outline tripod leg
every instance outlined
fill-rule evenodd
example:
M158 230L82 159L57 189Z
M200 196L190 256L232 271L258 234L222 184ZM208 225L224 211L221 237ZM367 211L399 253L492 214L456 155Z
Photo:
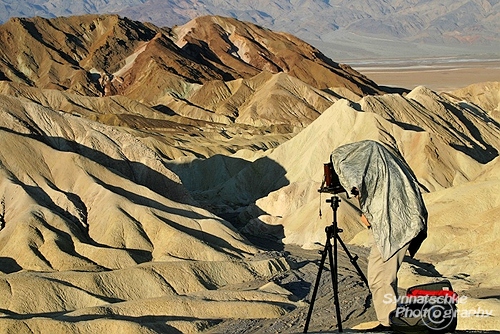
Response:
M337 233L335 236L336 240L338 240L348 257L349 257L350 261L353 265L357 271L360 277L363 281L365 283L366 287L368 287L368 283L367 279L363 273L361 269L357 263L357 259L358 259L357 255L355 256L351 255L347 247L341 238Z
M333 287L334 298L334 302L336 310L336 314L338 330L339 332L343 332L342 328L342 324L340 306L338 291L338 266L337 251L337 247L336 240L334 240L334 255L332 255L332 251L330 247L329 258L331 272L331 276Z
M320 263L316 280L312 295L310 304L307 317L306 320L303 333L307 333L315 301L320 281L322 272L326 258L327 252L331 255L331 244L328 238L324 249L321 253L322 255Z

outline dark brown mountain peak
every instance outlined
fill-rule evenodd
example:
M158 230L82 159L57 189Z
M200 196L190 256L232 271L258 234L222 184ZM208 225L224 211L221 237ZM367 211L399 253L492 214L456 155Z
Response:
M3 61L0 65L0 75L3 79L26 84L33 87L65 90L91 96L114 95L125 95L147 102L156 96L164 94L182 94L183 82L203 84L212 80L228 81L240 78L248 79L264 71L272 73L287 73L319 89L345 87L359 95L379 93L377 85L351 69L338 64L326 57L317 49L292 35L272 31L253 24L219 16L204 16L172 29L158 27L114 15L85 15L47 19L38 17L12 19L0 27L0 56Z
M265 70L273 73L286 72L319 89L324 89L334 86L346 87L358 93L373 93L380 92L376 84L347 66L341 65L324 56L320 51L311 45L287 33L277 32L246 22L239 21L235 19L217 16L201 16L184 25L173 28L177 45L189 54L196 55L205 61L217 66L221 64L231 68L235 72L245 78L255 75L261 71Z
M75 91L85 95L99 95L99 87L92 73L96 71L111 73L123 66L123 61L139 44L152 38L157 33L158 28L112 15L83 15L85 16L62 17L54 19L46 19L38 17L30 18L13 18L0 27L0 42L2 46L0 53L4 61L0 66L0 70L9 80L25 83L31 86L42 88L52 88Z

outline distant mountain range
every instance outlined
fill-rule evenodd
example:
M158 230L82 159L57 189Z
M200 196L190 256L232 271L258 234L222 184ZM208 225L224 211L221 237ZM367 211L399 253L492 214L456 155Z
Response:
M288 32L318 47L329 56L336 60L368 58L446 55L475 55L485 53L500 54L500 0L446 0L438 1L416 0L397 0L393 1L375 0L324 0L302 1L279 0L265 1L181 0L177 1L145 0L88 0L75 2L67 0L44 0L22 1L0 0L0 22L5 22L10 17L29 17L34 16L51 17L100 13L113 13L143 22L151 22L158 26L171 27L184 24L196 17L203 15L217 15L235 18L253 23L272 30Z

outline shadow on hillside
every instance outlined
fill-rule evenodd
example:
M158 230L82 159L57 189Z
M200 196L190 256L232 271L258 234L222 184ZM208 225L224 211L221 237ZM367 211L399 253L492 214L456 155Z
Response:
M160 105L162 104L155 106L153 106L153 109L162 113L169 116L176 116L177 114L174 110L164 105Z
M22 270L22 267L20 266L19 265L15 259L8 257L0 257L0 272L3 272L4 274L8 274L17 272Z
M0 127L1 130L40 141L58 151L76 153L139 185L146 187L162 196L183 204L194 204L185 189L193 192L208 191L207 203L223 204L227 201L236 206L245 206L290 183L285 177L286 171L282 166L267 157L263 157L252 162L244 159L221 155L215 155L207 159L199 159L187 164L169 164L162 159L163 165L176 173L181 179L183 184L179 184L156 170L140 162L114 158L98 150L62 137L50 137L39 134L37 130L27 125L32 134L21 133L5 127ZM116 154L122 154L118 149Z
M286 176L286 170L278 163L267 157L263 157L254 161L250 161L243 159L219 154L206 159L197 159L185 164L167 163L168 168L174 171L181 179L183 184L204 207L225 220L229 222L253 244L261 249L271 251L280 251L284 249L281 240L285 237L283 225L271 225L264 222L253 222L256 224L247 224L252 217L240 214L248 207L253 204L259 199L265 197L271 193L289 184ZM255 206L255 210L259 210L262 214L267 214Z
M189 218L195 221L200 221L208 219L214 219L214 217L206 216L194 211L174 207L170 207L152 199L131 192L125 189L108 184L98 179L93 180L104 188L112 192L130 200L137 205L149 207L168 214ZM236 253L243 255L244 253L231 245L230 243L223 239L205 231L200 227L199 229L195 229L185 226L174 221L161 216L153 212L154 217L177 230L194 237L208 244L215 249L222 253L230 255ZM121 212L131 220L135 220L135 218L130 216L126 211ZM150 261L152 258L151 252L145 252L150 256L144 262ZM152 243L146 233L143 233L143 237ZM226 250L229 250L234 253L230 253ZM136 255L139 255L136 249Z
M235 208L245 207L253 203L258 199L289 184L285 176L286 170L275 161L267 157L263 157L254 161L250 161L240 158L218 154L206 159L197 159L185 164L167 163L166 165L179 176L187 189L199 195L198 198L210 206L229 205Z
M380 89L384 92L390 94L398 94L402 95L407 94L412 91L411 90L405 88L393 86L379 86Z
M464 111L457 108L450 104L445 105L453 114L456 117L464 124L472 136L474 138L470 138L465 134L459 133L464 144L460 145L452 143L450 145L455 149L466 154L477 161L482 164L486 164L498 157L498 150L483 139L481 131L474 124L464 113ZM499 123L492 119L485 119L483 114L469 105L466 110L477 117L481 117L484 122L491 123L496 127L500 127ZM462 103L461 107L465 107Z
M213 64L219 64L224 66L224 62L220 59L216 53L212 51L210 47L206 41L197 40L198 43L193 43L187 42L181 49L182 55L188 59L192 60L196 63L206 66L209 70L216 74L220 75L223 81L230 81L236 79L231 70L225 71L222 69L220 69ZM229 41L229 45L233 45L233 43ZM198 76L202 77L201 72ZM220 37L224 38L223 36Z
M70 152L78 154L104 167L113 173L136 184L143 186L164 197L169 198L177 202L197 206L196 202L191 198L183 185L175 182L166 176L142 163L133 161L117 159L97 150L67 139L59 137L47 137L42 135L19 133L10 129L0 128L1 130L42 142L54 149L61 152ZM32 198L36 199L39 204L48 208L66 221L71 232L80 242L99 247L114 248L97 242L89 236L87 221L88 209L81 199L78 194L70 193L59 189L49 180L45 180L48 186L65 196L75 207L80 214L77 216L66 208L60 207L42 187L24 184L19 180L14 179ZM126 198L137 205L146 206L168 214L190 218L195 221L218 219L210 215L204 215L192 210L168 206L155 200L132 192L116 185L108 184L96 175L88 174L98 184L109 191ZM176 223L163 217L156 215L160 220L176 229L192 235L209 244L220 252L242 255L242 252L221 238L201 230L194 230ZM247 166L248 162L242 159L220 157L210 160L218 163L225 161L224 166L216 166L225 170L228 178ZM71 235L46 223L47 228L61 237L58 246L61 250L77 256ZM147 262L153 258L151 252L137 249L125 249L137 263ZM209 169L204 169L203 160L192 183L202 180L211 180L215 174ZM284 169L268 158L261 160L272 166L273 171L279 170L280 175L284 175ZM262 192L257 192L261 197L273 189L267 185L259 188ZM12 263L7 263L5 271L15 272L17 267ZM189 171L183 174L188 182L192 176ZM221 224L229 225L224 220L220 219ZM180 170L184 167L189 170L187 165L182 165ZM123 215L129 215L124 210Z
M462 152L478 162L482 164L487 164L499 156L498 150L493 146L486 142L481 131L474 123L471 119L474 118L480 118L482 122L488 123L498 128L500 124L491 118L487 118L486 114L470 105L460 104L465 109L460 109L451 103L445 102L440 102L443 106L457 121L460 125L460 129L458 129L448 121L444 120L450 129L454 129L453 134L456 138L454 142L450 142L449 145L456 150ZM415 100L412 102L419 104L421 107L426 108L422 104Z
M18 185L33 199L40 205L48 209L56 215L62 218L71 234L53 224L50 224L44 215L37 212L32 213L43 226L48 230L58 236L54 243L60 251L90 263L94 262L78 253L75 248L74 236L79 242L97 247L111 249L120 249L100 243L93 239L89 234L89 228L87 220L87 208L81 199L77 194L65 192L59 189L53 184L49 180L45 180L52 189L57 192L63 193L66 197L77 209L80 214L78 217L73 214L53 201L50 195L42 188L38 186L28 185L22 182L14 176L11 176L11 181ZM125 249L132 259L138 263L151 261L152 257L151 252L139 249L128 248ZM16 272L18 266L15 260L8 258L0 258L0 270L6 273ZM38 248L34 247L30 247L34 253L51 267L52 266L45 258ZM4 265L7 270L4 269Z
M438 272L433 264L421 261L415 258L411 258L410 256L405 256L404 261L412 265L413 265L415 272L419 275L429 277L437 277L435 278L443 277L442 274Z
M251 233L244 229L245 230L240 231L250 242L261 249L267 251L282 251L286 248L282 241L285 236L284 229L283 225L271 225L265 224L266 228L265 226L259 234L259 231L255 231Z
M36 134L36 129L29 129L35 133L30 134L20 133L8 128L0 127L0 130L26 137L39 141L58 151L76 153L92 161L101 165L107 169L122 177L147 188L155 192L160 195L180 203L189 204L194 203L188 198L183 186L172 180L165 175L140 162L127 160L126 158L118 159L111 157L105 153L95 149L61 137L50 137L40 134ZM116 153L121 154L121 152Z

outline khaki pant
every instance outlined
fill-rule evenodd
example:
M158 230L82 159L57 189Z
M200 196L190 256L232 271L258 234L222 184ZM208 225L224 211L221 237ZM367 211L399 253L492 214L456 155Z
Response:
M384 262L382 258L379 250L374 241L372 235L372 245L368 260L367 278L373 301L378 321L385 326L389 326L389 316L390 312L396 309L397 287L397 274L409 246L409 243L401 248L401 249L390 258Z

